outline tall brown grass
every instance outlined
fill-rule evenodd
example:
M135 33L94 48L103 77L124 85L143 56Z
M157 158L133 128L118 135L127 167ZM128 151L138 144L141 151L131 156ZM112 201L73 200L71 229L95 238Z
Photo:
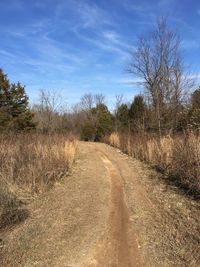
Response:
M118 139L117 146L112 140L112 138L109 139L109 143L113 146L119 148L124 152L131 156L146 162L163 172L170 182L173 182L187 191L192 194L199 197L200 191L200 136L193 133L184 134L176 136L172 136L168 135L161 138L156 137L151 135L135 135L131 136L125 135L120 135L115 133L110 136L114 136L117 141Z
M115 133L112 133L109 137L109 141L110 145L111 145L117 148L120 148L120 138L118 134L114 132Z
M13 217L13 214L8 216L8 212L18 209L19 203L22 199L29 199L41 192L45 191L53 185L57 181L68 174L74 160L76 148L76 140L73 138L68 138L63 135L50 135L32 134L16 134L0 135L0 226L6 223L4 219L10 216Z
M20 135L0 136L0 176L13 190L18 187L27 191L33 194L44 190L46 186L60 178L67 173L73 162L75 154L76 143L75 140L67 140L66 136L56 135L46 136L44 135L28 134L26 135Z

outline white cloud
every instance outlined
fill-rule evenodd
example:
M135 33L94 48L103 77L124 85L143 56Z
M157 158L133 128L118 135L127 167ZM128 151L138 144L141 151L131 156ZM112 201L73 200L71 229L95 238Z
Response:
M98 6L93 2L88 3L87 1L71 0L67 0L69 1L62 1L57 5L55 13L56 19L56 20L60 20L61 18L66 20L66 13L69 12L70 14L74 14L74 20L78 27L83 28L97 28L101 26L102 25L111 24L111 22L105 11Z
M105 14L105 12L96 5L94 4L90 5L86 2L83 2L78 5L78 10L77 10L80 15L83 22L83 27L95 27L100 24L108 24L110 23L109 20Z
M119 39L120 39L119 35L115 32L113 31L105 31L104 33L103 31L103 36L108 40L114 43L119 43Z
M141 79L137 77L132 77L134 78L122 78L118 80L117 79L117 83L129 85L133 85L137 84L138 85L142 83L142 80Z
M5 50L1 49L0 50L0 55L1 55L11 58L16 58L16 55Z
M190 77L188 78L193 79L199 82L200 80L200 71L199 73L195 73L191 75L188 76Z
M118 32L112 31L104 31L102 34L103 38L107 41L117 46L119 46L125 48L129 50L131 49L131 45L127 42L124 41L122 36L117 33Z
M199 44L198 40L193 40L195 39L191 40L193 39L186 39L182 41L182 44L183 48L188 49L198 49L200 46L200 42Z
M73 29L73 31L77 37L83 41L90 43L104 51L110 52L113 53L118 54L122 60L126 60L130 57L130 53L132 46L124 41L123 40L122 36L120 36L117 32L103 29L104 30L99 30L97 33L93 34L93 37L88 36L77 27Z
M144 6L140 4L136 3L134 3L130 0L123 0L122 3L125 9L129 10L133 10L138 12L142 12L146 9L146 5Z
M127 49L121 47L117 44L110 42L106 39L105 39L103 35L101 36L96 36L96 38L94 38L88 37L77 32L76 31L77 36L81 39L86 41L96 46L102 50L110 52L115 53L121 56L121 58L125 59L129 57L129 53L128 53Z

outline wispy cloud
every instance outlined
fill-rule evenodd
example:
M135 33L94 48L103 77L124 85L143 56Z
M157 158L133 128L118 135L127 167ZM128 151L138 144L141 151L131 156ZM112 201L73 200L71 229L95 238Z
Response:
M98 25L103 25L112 23L110 21L103 10L101 9L95 4L94 3L89 5L87 2L79 2L79 3L77 6L77 11L80 15L81 19L83 23L83 27L95 27Z
M124 41L122 36L116 32L111 30L109 31L104 31L102 34L103 38L109 42L115 45L129 50L131 47L131 45L127 42Z
M112 52L110 53L117 54L122 60L127 59L130 55L129 56L129 52L131 49L131 45L122 40L124 38L114 31L100 30L97 32L93 33L93 36L87 35L79 28L75 28L74 31L75 35L81 40L85 42L89 43L93 45L99 49L103 51Z
M11 53L5 50L1 49L0 50L0 55L1 55L11 58L16 58L16 55L13 53Z
M189 78L194 80L198 82L200 82L200 72L199 72L189 75Z
M184 49L196 49L200 48L200 42L197 40L186 39L182 41L182 45Z
M141 5L143 4L136 2L138 3L134 3L130 0L123 0L122 2L122 6L123 5L125 9L130 10L128 11L133 10L139 12L143 12L147 7L147 5Z
M122 84L134 86L132 85L138 85L142 83L142 80L140 78L136 77L131 78L129 77L130 78L124 77L126 78L121 78L116 81L117 83Z
M61 1L56 7L56 12L55 10L56 18L57 19L66 18L66 12L68 12L72 14L74 14L74 22L78 24L79 27L84 28L96 28L101 26L102 25L107 25L111 24L109 17L106 13L106 11L101 8L96 4L93 2L74 0L68 0L67 2L65 1Z

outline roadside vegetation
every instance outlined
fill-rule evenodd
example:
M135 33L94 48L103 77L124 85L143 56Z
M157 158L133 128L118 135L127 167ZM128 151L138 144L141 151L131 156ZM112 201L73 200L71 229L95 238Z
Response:
M39 194L51 188L54 184L56 182L68 175L74 159L76 147L76 143L75 139L67 137L63 135L44 135L33 133L15 134L11 133L7 135L3 134L0 135L0 228L4 228L25 219L27 214L22 208L24 204L28 202Z
M165 178L165 181L174 185L175 185L183 191L188 195L193 197L199 200L200 194L200 137L191 132L191 133L174 136L167 135L160 138L150 135L136 135L130 136L123 134L112 133L109 138L108 141L112 146L117 148L128 154L128 155L138 159L146 162L159 171L163 174L163 178Z
M39 122L35 121L34 112L28 107L28 98L25 92L25 87L19 83L15 84L11 84L2 70L0 70L0 159L0 230L24 220L28 215L28 210L25 209L25 204L39 194L51 188L54 183L67 176L74 160L76 148L76 140L74 136L67 133L66 134L51 132L46 133L41 131L37 128Z

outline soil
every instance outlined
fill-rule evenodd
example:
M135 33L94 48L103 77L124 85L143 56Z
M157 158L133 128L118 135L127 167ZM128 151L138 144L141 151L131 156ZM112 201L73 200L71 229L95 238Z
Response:
M190 199L180 193L177 189L167 185L157 173L144 164L123 154L119 151L107 145L99 143L80 142L74 167L72 173L61 181L56 183L53 189L40 196L26 206L30 215L24 222L0 233L0 266L7 267L31 267L35 266L42 267L136 267L186 267L190 266L195 267L200 266L200 215L199 202Z

